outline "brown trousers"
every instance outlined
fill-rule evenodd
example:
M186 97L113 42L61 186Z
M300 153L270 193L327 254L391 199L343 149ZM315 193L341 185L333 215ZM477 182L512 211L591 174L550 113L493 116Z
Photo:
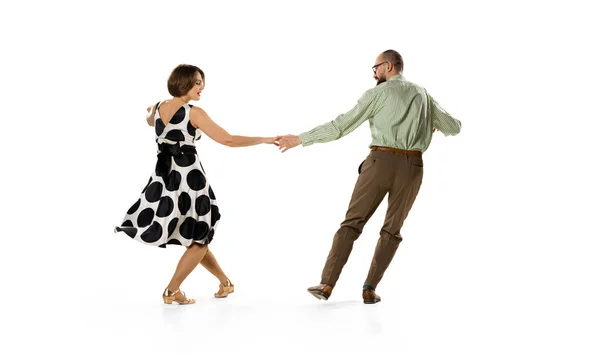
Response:
M334 287L339 277L343 267L347 261L353 247L354 241L358 239L365 225L388 193L388 207L385 219L375 251L368 275L364 284L376 288L393 258L401 240L400 230L417 196L423 178L423 157L387 151L372 151L359 168L359 176L349 206L345 219L334 237L332 246L322 273L321 283Z

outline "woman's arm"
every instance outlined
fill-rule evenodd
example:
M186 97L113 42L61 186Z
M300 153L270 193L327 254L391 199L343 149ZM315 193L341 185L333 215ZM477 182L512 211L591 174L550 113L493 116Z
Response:
M243 147L252 146L260 144L276 144L276 138L272 137L268 138L262 137L251 137L235 135L232 135L216 123L207 115L205 111L198 107L194 106L191 111L190 118L193 126L200 129L213 140L221 144L231 147Z
M146 120L149 126L154 126L154 121L155 109L156 105L152 105L147 108L147 111L148 113L146 117Z

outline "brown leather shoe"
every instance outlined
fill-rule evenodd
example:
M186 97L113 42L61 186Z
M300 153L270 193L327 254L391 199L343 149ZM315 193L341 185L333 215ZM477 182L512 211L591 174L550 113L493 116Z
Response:
M381 301L381 297L376 294L374 290L368 289L370 290L363 290L362 296L365 304L374 304Z
M317 298L321 300L327 300L330 296L333 288L331 286L324 284L319 284L319 285L307 288L308 292Z

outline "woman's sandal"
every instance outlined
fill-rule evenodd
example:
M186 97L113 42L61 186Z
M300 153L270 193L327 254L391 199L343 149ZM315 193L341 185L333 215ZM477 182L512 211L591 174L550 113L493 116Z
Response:
M213 295L217 298L224 298L228 296L229 294L234 292L234 285L230 282L229 278L227 281L227 285L220 284L218 292Z
M185 296L185 293L182 292L178 289L174 291L168 290L170 289L165 289L164 293L163 294L163 300L165 304L172 304L172 302L175 302L182 305L193 304L195 303L195 299L192 298L190 299ZM181 297L176 295L181 294Z

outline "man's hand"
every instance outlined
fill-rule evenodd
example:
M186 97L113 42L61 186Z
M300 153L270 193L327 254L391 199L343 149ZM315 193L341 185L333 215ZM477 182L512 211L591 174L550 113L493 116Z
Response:
M279 149L282 153L301 144L301 141L299 136L295 135L286 135L284 136L279 136L277 137L277 141L279 144Z

